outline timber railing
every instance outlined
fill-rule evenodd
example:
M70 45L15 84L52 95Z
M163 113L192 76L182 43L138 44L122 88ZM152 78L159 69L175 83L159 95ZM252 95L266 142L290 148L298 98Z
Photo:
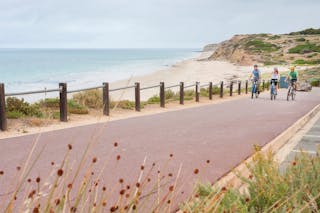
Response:
M136 82L135 84L130 86L111 89L109 87L109 83L105 82L100 86L71 90L67 90L67 83L59 83L59 87L55 89L48 89L33 91L10 93L5 93L5 85L2 83L0 83L0 129L3 131L7 130L6 105L6 97L27 95L48 93L59 92L60 121L64 122L68 122L67 105L67 94L76 93L84 91L92 90L97 89L102 89L103 115L110 116L110 93L117 91L129 89L134 88L135 94L135 110L139 112L141 109L140 92L144 90L159 88L160 103L160 107L164 108L166 103L165 96L165 91L169 89L175 88L179 88L179 102L182 106L184 103L185 88L195 88L195 101L198 102L200 101L200 92L201 88L208 88L208 96L209 100L212 100L213 94L213 88L215 87L219 89L219 97L223 98L225 89L229 89L229 96L233 96L235 92L240 96L243 88L246 95L248 92L248 81L243 82L239 81L233 81L225 82L221 81L220 83L214 84L211 82L201 85L199 81L192 84L187 85L183 82L174 85L166 86L164 82L160 82L159 84L151 86L144 87L140 87L140 83ZM262 83L262 90L267 88L264 80ZM236 90L233 88L236 87ZM244 87L242 86L244 83Z

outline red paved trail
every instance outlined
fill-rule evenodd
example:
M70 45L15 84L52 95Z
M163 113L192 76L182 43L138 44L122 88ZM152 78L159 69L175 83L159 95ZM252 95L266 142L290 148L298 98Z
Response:
M284 97L284 89L276 101L270 101L268 92L261 95L259 99L252 100L248 97L221 103L176 111L109 122L104 128L102 124L96 124L43 133L40 138L38 150L45 145L45 149L29 177L46 176L51 169L50 161L60 162L66 150L67 144L72 143L73 147L71 159L78 161L82 155L84 149L93 136L97 138L98 143L94 147L92 151L93 155L97 157L100 164L95 165L99 171L101 164L111 155L111 159L108 168L104 173L103 180L109 184L117 181L119 177L124 178L125 182L135 183L139 174L140 166L147 155L146 169L155 161L161 168L161 172L167 174L171 172L176 175L180 164L182 163L182 170L181 175L183 187L186 191L190 190L195 180L199 179L213 182L250 155L254 144L264 145L274 138L313 108L320 103L320 90L315 88L311 93L298 93L296 101L286 101ZM15 168L23 163L37 135L26 136L0 140L0 170L4 170L5 174L0 181L0 190L6 188L10 179L16 173ZM115 158L117 154L121 154L121 159L117 164ZM197 176L193 174L195 167L201 170ZM114 149L113 144L116 140L119 144L119 148ZM168 163L169 156L172 152L173 156L172 160ZM210 160L210 164L206 165L206 160ZM102 134L98 134L99 130L102 130Z

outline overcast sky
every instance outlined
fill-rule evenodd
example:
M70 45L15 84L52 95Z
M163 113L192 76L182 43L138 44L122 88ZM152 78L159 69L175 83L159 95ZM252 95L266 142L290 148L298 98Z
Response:
M320 0L0 0L0 47L12 47L16 48L23 47L95 48L138 48L167 47L200 48L205 44L218 42L229 38L234 34L257 33L267 32L274 33L285 33L311 27L320 28Z

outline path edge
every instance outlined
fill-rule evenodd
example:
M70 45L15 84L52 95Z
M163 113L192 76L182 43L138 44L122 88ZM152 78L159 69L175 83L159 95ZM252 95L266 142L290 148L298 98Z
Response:
M303 116L279 135L275 138L263 146L260 153L266 153L270 151L274 154L282 148L286 144L288 143L290 139L316 115L320 110L320 103L311 110ZM252 163L254 157L254 153L231 170L217 180L214 184L214 186L220 188L226 186L231 186L234 188L240 188L243 184L239 177L239 175L242 177L249 177L249 171L246 165Z

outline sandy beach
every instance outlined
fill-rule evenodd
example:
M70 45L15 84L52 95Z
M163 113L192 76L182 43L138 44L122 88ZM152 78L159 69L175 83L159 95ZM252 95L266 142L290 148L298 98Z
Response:
M193 84L198 81L202 84L206 84L211 81L215 84L217 84L221 81L240 80L248 79L253 66L241 66L225 61L206 60L213 52L201 52L198 57L179 62L171 67L161 70L159 70L149 74L141 76L133 76L129 79L114 82L110 84L110 89L134 85L135 82L140 82L140 88L157 85L160 82L165 82L165 86L177 85L180 82L184 82L185 86ZM123 99L134 100L134 88L124 90L117 92L113 92L110 94L113 100L118 100ZM150 89L141 91L141 100L145 100L154 95L159 93L159 88ZM273 66L264 66L260 68L261 73L271 73L273 69ZM279 68L280 72L288 70L288 66L276 66ZM177 87L171 89L176 92L179 88ZM298 66L298 70L304 68Z

